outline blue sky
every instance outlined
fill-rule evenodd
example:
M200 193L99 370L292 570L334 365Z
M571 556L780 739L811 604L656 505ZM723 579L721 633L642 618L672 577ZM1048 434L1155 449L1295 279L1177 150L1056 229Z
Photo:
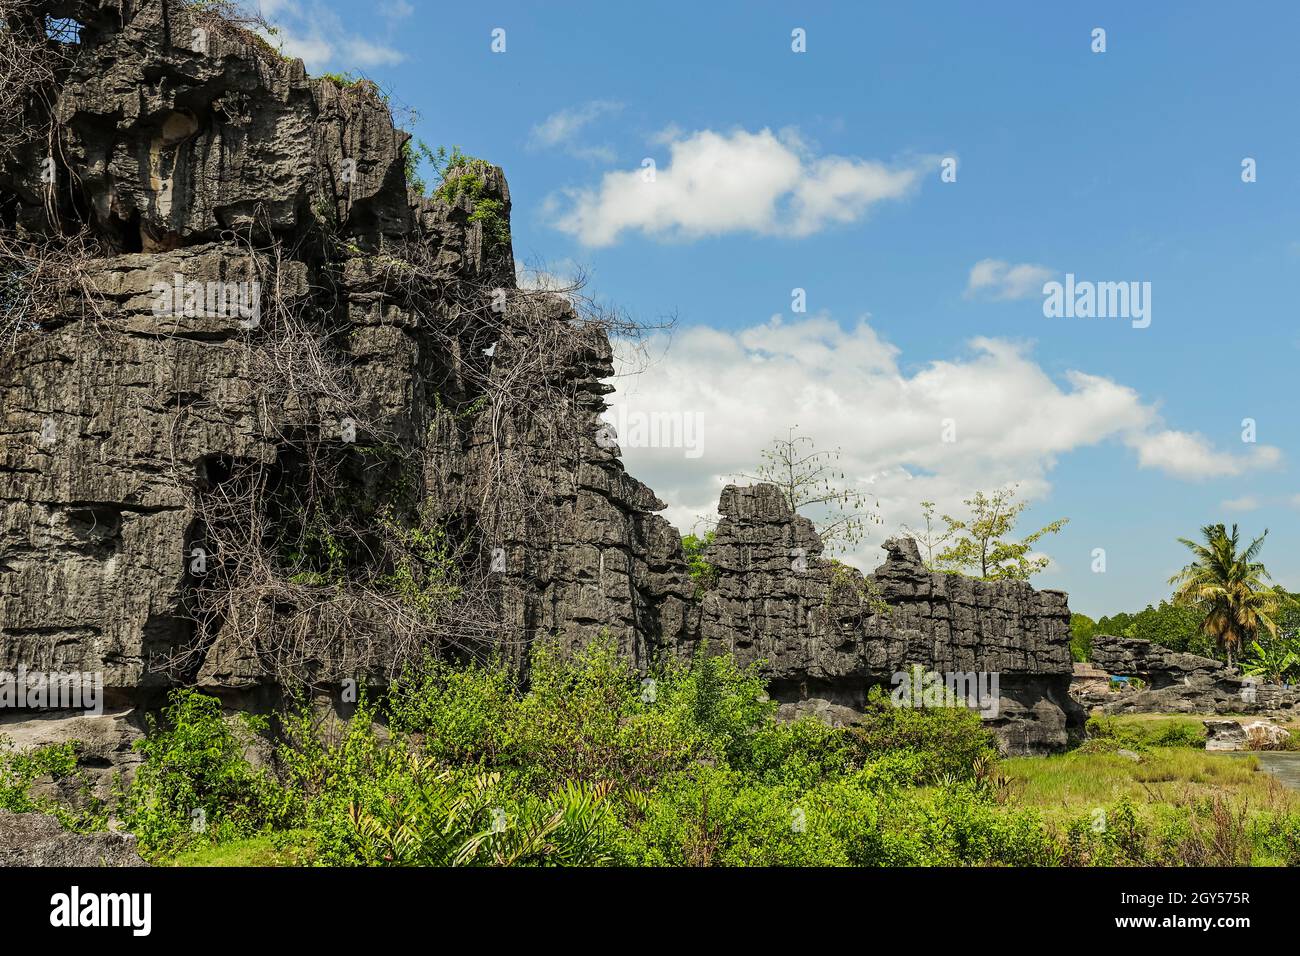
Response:
M1211 521L1240 522L1248 535L1271 529L1264 557L1280 582L1300 590L1300 508L1291 376L1300 348L1294 289L1300 270L1296 180L1299 6L1290 3L1068 4L687 4L437 4L415 0L262 0L311 70L360 70L420 113L415 132L431 144L455 144L504 168L512 188L515 257L565 276L580 264L591 276L591 291L649 321L676 313L673 340L652 342L657 363L619 386L627 407L700 416L701 449L623 447L628 468L658 490L680 528L708 509L724 476L753 467L762 444L795 423L823 447L842 447L846 471L879 498L883 524L856 562L872 567L885 532L916 520L916 501L928 496L954 508L974 489L1016 480L1033 505L1025 520L1072 519L1043 549L1054 562L1035 582L1070 591L1072 608L1091 614L1137 609L1168 594L1167 579L1185 560L1176 539ZM1044 318L1041 284L1069 272L1081 279L1151 283L1151 326L1137 330L1125 319ZM637 185L645 157L657 164L651 192ZM957 159L957 182L940 181L942 158ZM955 419L957 442L940 443L943 418ZM793 288L806 290L807 313L791 311ZM791 51L792 29L806 30L806 53ZM1242 182L1243 158L1256 160L1257 182ZM1106 52L1091 52L1095 27L1106 29ZM1093 549L1106 549L1106 573L1093 573ZM1242 442L1244 418L1256 420L1257 442ZM495 28L505 30L505 53L490 49Z

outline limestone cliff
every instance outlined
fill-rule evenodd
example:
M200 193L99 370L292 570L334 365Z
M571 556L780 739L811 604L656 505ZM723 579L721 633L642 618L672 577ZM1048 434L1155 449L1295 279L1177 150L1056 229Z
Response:
M709 560L718 575L704 586L689 577L677 531L658 515L663 503L622 468L617 447L596 438L612 368L609 336L629 330L579 297L519 290L508 231L510 196L502 171L474 160L451 164L432 198L407 185L408 135L396 129L385 97L374 85L313 78L248 33L180 0L6 0L0 42L26 45L49 74L23 91L17 136L0 138L0 345L0 668L100 671L118 703L148 703L176 682L196 683L240 700L294 681L384 680L429 648L453 654L504 653L524 669L531 642L550 635L573 647L607 630L638 666L709 643L768 664L775 697L791 706L858 706L870 686L904 665L1000 672L1003 705L996 723L1008 750L1042 750L1064 745L1070 668L1065 594L928 573L909 541L889 542L887 562L868 577L824 559L811 523L791 513L773 487L727 488ZM75 19L76 43L46 39L47 17Z
M1065 747L1068 725L1078 726L1082 716L1067 694L1071 675L1068 604L1064 592L1035 589L1021 581L988 582L926 569L912 539L889 539L885 563L868 576L821 556L822 544L809 520L793 513L775 486L726 487L720 502L721 520L706 558L717 570L717 583L702 594L699 636L734 651L741 660L768 660L774 697L797 711L821 701L852 709L862 707L869 686L889 685L892 675L914 664L939 673L998 673L1001 701L992 723L1008 751L1027 752Z

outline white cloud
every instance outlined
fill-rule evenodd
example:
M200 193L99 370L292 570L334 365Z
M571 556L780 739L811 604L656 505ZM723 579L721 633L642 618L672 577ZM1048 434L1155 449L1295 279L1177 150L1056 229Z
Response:
M681 529L690 529L700 516L714 515L719 490L733 475L753 471L769 441L795 424L822 449L842 448L841 471L878 498L884 526L853 559L865 567L875 567L879 542L903 524L917 525L920 500L938 501L941 510L957 508L973 491L1018 482L1024 500L1040 499L1050 488L1048 477L1061 454L1114 440L1134 449L1142 467L1157 467L1180 479L1237 473L1278 460L1276 448L1238 457L1214 449L1200 436L1169 430L1153 406L1130 387L1103 377L1072 370L1060 382L1047 374L1023 345L990 338L973 338L965 355L914 366L864 320L849 330L823 315L790 322L776 316L766 323L733 332L699 326L649 340L647 365L623 349L611 416L653 412L697 416L703 455L692 460L679 448L623 447L627 466L671 506L665 515ZM946 419L955 430L956 442L943 442Z
M588 145L577 142L578 134L591 124L602 117L622 111L623 104L608 100L595 100L582 105L557 111L532 128L528 142L529 148L560 148L569 154L584 159L613 162L615 158L614 150L608 144Z
M1240 475L1250 470L1274 467L1281 462L1281 451L1273 446L1253 446L1249 452L1237 456L1217 451L1208 440L1201 434L1166 430L1129 436L1126 443L1138 453L1139 465L1144 468L1157 468L1175 477L1192 480Z
M256 10L276 27L276 33L266 38L286 55L302 59L310 72L319 73L328 70L342 71L395 65L405 60L405 54L385 42L359 35L356 24L344 22L336 12L319 2L303 3L298 0L257 0ZM379 5L377 13L390 25L410 15L414 9L404 0L391 0Z
M968 297L981 296L1001 301L1022 299L1041 294L1042 286L1055 273L1043 266L1029 263L1011 264L1002 260L987 258L975 264L970 271L966 293Z
M617 241L624 231L640 231L655 238L690 239L735 232L803 237L833 225L860 220L877 202L904 197L916 189L929 158L893 167L874 161L831 155L816 157L795 132L763 129L755 133L739 130L726 134L705 130L687 134L674 129L663 134L671 159L648 181L643 169L607 172L598 186L569 190L549 203L556 227L590 246L607 246Z

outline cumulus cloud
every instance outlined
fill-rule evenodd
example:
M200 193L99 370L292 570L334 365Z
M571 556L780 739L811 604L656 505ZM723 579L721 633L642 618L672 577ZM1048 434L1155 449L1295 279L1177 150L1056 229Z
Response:
M592 247L609 246L630 230L661 239L690 239L733 233L805 237L834 225L858 221L881 201L903 198L917 188L930 158L893 166L876 161L833 155L818 156L791 130L776 134L766 128L754 133L738 130L726 134L708 130L686 133L673 129L662 136L670 155L667 165L654 169L652 178L646 169L607 172L596 186L566 190L549 203L554 226Z
M385 41L359 35L356 24L345 23L339 15L323 3L297 0L257 0L256 10L276 27L276 32L266 38L279 47L285 55L302 59L309 70L317 73L330 69L345 71L395 65L405 60L405 55ZM405 0L391 0L378 6L377 11L390 28L398 21L407 18L415 11Z
M1275 467L1281 460L1281 451L1274 446L1253 446L1245 454L1231 455L1217 451L1209 440L1200 434L1168 430L1162 430L1147 434L1130 436L1126 442L1137 451L1139 464L1142 468L1157 468L1175 477L1192 480L1240 475L1249 470Z
M1140 466L1158 468L1178 479L1234 474L1278 460L1276 448L1236 456L1213 448L1200 436L1168 429L1155 408L1133 388L1100 376L1072 370L1059 380L1047 374L1024 345L991 338L974 338L961 358L908 362L864 320L848 329L824 315L791 322L776 316L766 323L732 332L701 326L650 340L647 363L623 349L609 420L626 422L657 413L670 418L692 416L702 454L690 458L681 447L642 447L634 442L622 441L628 469L650 484L670 507L666 516L684 531L715 512L719 489L735 475L753 471L769 441L795 424L822 449L842 448L838 469L878 501L887 534L906 524L916 526L920 500L935 500L942 510L955 508L974 491L1017 482L1026 501L1047 493L1050 474L1061 454L1111 441L1133 448ZM865 567L875 567L881 534L875 534L862 553L848 556Z
M968 297L983 297L1001 301L1007 301L1027 298L1041 294L1043 284L1052 277L1053 271L1043 266L1029 263L1012 264L1002 260L987 258L975 264L970 271L966 293Z
M544 149L558 148L575 157L612 163L616 156L614 150L606 144L596 145L585 144L578 141L579 134L593 123L605 116L617 113L623 109L622 104L611 100L595 100L582 105L557 111L532 128L528 142L529 148Z

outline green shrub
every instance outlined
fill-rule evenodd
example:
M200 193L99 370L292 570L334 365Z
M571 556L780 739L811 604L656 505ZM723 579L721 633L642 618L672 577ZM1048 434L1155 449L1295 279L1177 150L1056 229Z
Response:
M513 798L499 790L500 775L484 773L465 780L450 771L436 772L435 766L412 755L409 766L410 782L395 798L382 800L370 806L351 805L349 815L358 862L368 865L462 866L479 865L598 865L609 861L606 833L608 784L593 788L571 782L544 800Z
M1248 813L1220 798L1138 806L1126 798L1101 811L1072 817L1015 804L1016 792L996 775L996 748L976 713L961 708L899 709L880 688L871 692L861 724L836 729L810 718L779 724L757 671L701 647L690 664L668 662L643 678L606 634L572 655L551 644L535 647L526 689L504 664L458 665L430 660L406 674L379 700L364 699L343 724L300 706L282 716L278 782L248 765L243 747L265 721L223 719L218 701L192 691L178 692L143 747L146 759L125 802L126 818L154 859L184 849L187 859L257 859L337 865L513 866L518 865L945 865L1232 865L1300 862L1300 817L1273 809ZM75 754L65 747L0 763L0 804L20 807L32 779L72 773ZM1136 722L1095 720L1096 745L1183 746L1195 737L1195 721ZM202 836L190 832L195 808L203 810L208 827Z
M704 553L713 542L715 537L715 531L708 531L702 537L691 533L682 537L682 546L689 574L696 585L696 595L715 587L718 577L718 570L703 557Z
M948 777L965 780L979 776L999 758L993 733L984 728L978 712L962 707L912 708L894 706L888 694L880 687L873 687L869 693L863 718L852 728L852 736L866 759L900 751L911 751L923 756L925 765L924 776L916 783L931 783Z
M1204 749L1205 733L1203 725L1198 719L1175 718L1148 720L1125 720L1120 718L1098 715L1089 718L1086 724L1086 742L1077 749L1087 753L1102 753L1125 749L1140 752L1159 747L1185 747Z
M161 727L150 714L148 736L135 745L145 757L123 802L123 818L147 851L172 852L187 842L220 841L249 836L282 820L287 812L285 795L268 773L253 769L244 754L254 735L267 729L267 719L243 713L230 722L223 717L220 700L188 688L172 693Z

